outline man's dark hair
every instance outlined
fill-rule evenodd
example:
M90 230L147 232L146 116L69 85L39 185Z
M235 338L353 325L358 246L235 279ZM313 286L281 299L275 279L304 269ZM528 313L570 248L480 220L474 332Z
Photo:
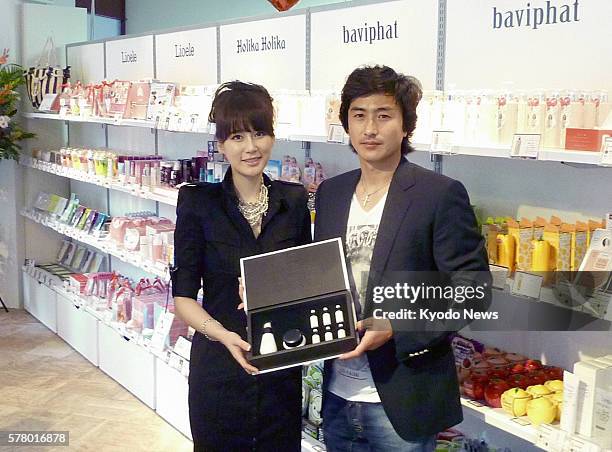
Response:
M414 150L409 141L416 126L417 117L416 108L422 96L422 89L421 84L416 78L398 73L388 66L360 66L350 74L342 90L340 111L339 116L344 129L348 134L348 117L350 105L355 99L375 94L383 94L393 96L402 112L403 129L408 134L402 141L402 156Z
M223 142L234 133L242 131L255 131L262 132L270 136L274 137L274 116L273 99L265 88L259 85L237 81L225 82L216 90L208 120L216 125L215 137L219 142Z

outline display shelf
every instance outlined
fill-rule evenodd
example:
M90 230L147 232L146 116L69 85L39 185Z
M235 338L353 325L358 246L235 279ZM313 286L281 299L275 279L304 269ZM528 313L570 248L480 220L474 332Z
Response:
M482 420L488 424L498 428L531 443L535 444L538 437L538 429L529 423L526 417L516 418L512 417L500 408L492 408L482 404L480 402L461 397L461 404L468 413Z
M55 220L28 210L22 210L21 215L36 223L40 224L53 230L63 235L90 246L112 256L117 258L123 262L130 264L146 272L164 279L168 277L168 267L149 261L141 259L139 255L124 249L118 248L110 241L104 238L97 238L92 235L58 222Z
M513 417L500 408L492 408L482 404L480 402L461 397L461 403L465 413L469 414L479 419L487 424L495 427L530 443L543 450L562 450L557 448L559 444L563 446L563 450L572 452L582 450L586 445L589 451L605 451L610 450L599 447L595 440L576 434L570 434L561 430L559 423L542 425L538 427L531 424L526 416L520 417Z
M117 180L95 175L91 175L81 171L33 158L23 156L20 160L20 164L24 166L71 179L126 193L135 197L154 201L169 205L176 206L178 197L178 190L158 187L147 189L136 184L122 183Z
M150 128L156 128L154 121L139 120L131 119L119 119L109 118L91 117L87 118L67 116L60 116L59 114L49 113L35 113L23 113L23 117L30 119L37 119L56 120L69 122L82 123L104 124L108 125L123 126Z
M448 157L457 156L464 156L487 157L523 160L549 161L589 165L607 167L604 165L600 165L601 157L601 152L577 151L561 149L545 148L540 149L538 155L538 159L527 159L510 157L510 149L507 147L491 146L453 146L451 153L438 153ZM420 145L422 150L427 150L424 145Z

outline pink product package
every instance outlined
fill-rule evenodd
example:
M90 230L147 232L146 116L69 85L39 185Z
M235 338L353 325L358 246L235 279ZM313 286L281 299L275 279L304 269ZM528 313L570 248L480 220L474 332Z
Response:
M187 336L188 332L188 326L182 319L175 315L172 325L170 329L169 340L169 345L174 346L179 336ZM155 307L155 321L157 321L162 313L166 311L166 298L157 303ZM175 313L175 307L172 298L169 298L167 308L168 312Z
M146 295L134 296L132 306L132 322L131 327L140 330L144 328L154 329L154 314L156 303L156 298L160 294L154 294L152 295Z
M133 290L127 285L120 288L116 293L114 299L111 304L112 316L112 320L118 322L127 323L131 319L132 307L132 302Z
M123 246L125 235L126 228L134 225L131 219L127 217L113 217L109 228L109 232L111 240L113 240L117 246Z
M146 235L146 226L136 226L132 227L127 227L125 230L124 240L123 244L126 249L132 251L138 251L140 248L140 237Z
M469 369L475 363L474 361L479 359L485 348L483 344L478 341L464 337L458 334L453 337L453 338L451 343L455 357L455 362L458 369L460 368Z
M68 283L70 290L80 294L84 293L87 284L88 278L85 274L73 274L68 277Z
M95 296L103 298L105 297L108 291L108 287L114 275L113 273L107 272L100 272L98 273L94 273L88 274L88 281L85 290L84 294L88 296Z

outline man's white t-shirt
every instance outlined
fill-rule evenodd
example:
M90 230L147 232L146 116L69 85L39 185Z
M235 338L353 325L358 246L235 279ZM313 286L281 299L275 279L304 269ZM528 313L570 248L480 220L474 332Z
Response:
M361 206L355 194L353 195L347 224L346 239L346 252L347 262L355 283L354 294L363 311L372 254L387 195L385 194L371 210L365 211ZM366 354L347 361L334 360L328 388L330 392L347 400L354 401L375 403L381 401L374 383Z

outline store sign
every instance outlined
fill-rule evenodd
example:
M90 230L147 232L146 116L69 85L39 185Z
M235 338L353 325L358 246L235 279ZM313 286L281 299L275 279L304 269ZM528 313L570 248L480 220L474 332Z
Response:
M304 15L298 15L280 18L220 26L221 81L238 80L261 84L271 90L278 89L305 90L306 54L306 20Z
M217 39L215 27L155 35L156 73L156 79L194 85L209 85L217 83Z
M154 77L153 59L153 36L144 36L142 37L114 40L106 42L106 51L107 79L132 80L145 79Z
M399 1L311 13L311 88L317 90L340 90L349 74L357 67L363 65L385 64L400 72L417 77L426 89L433 89L435 85L437 34L438 25L437 2L426 0L404 0Z
M453 89L554 90L612 90L612 58L609 58L612 29L605 18L612 17L612 2L608 0L533 0L529 2L518 2L514 0L472 0L468 2L456 1L447 1L447 21L445 83L447 88Z
M71 68L71 79L75 80L79 80L84 84L101 81L104 77L104 43L97 43L91 44L67 47L67 63Z
M526 8L505 10L496 6L492 6L493 20L493 29L521 27L523 26L536 30L544 25L550 25L577 22L579 21L579 0L575 0L573 4L554 3L555 1L548 0L537 6L535 2L527 3Z

